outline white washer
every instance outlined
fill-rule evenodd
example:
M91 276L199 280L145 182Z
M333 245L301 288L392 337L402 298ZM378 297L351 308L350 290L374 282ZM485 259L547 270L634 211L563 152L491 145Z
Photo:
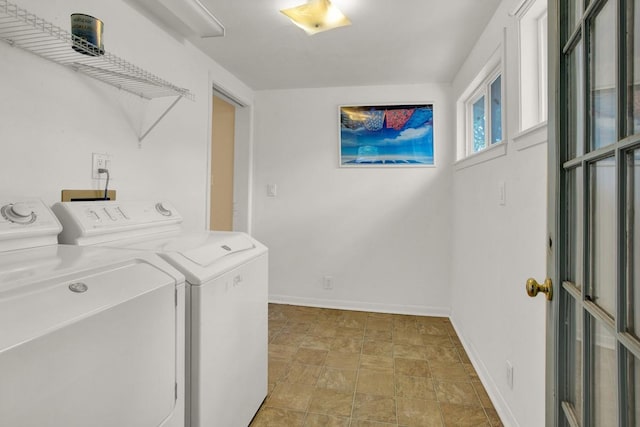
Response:
M57 244L57 235L62 229L54 214L39 200L0 201L0 425L15 427L63 426L68 427L143 427L182 427L184 423L184 312L185 285L183 275L157 256L145 253L96 247L86 248Z
M149 251L159 254L187 277L187 363L187 394L186 424L191 427L247 427L267 394L268 288L268 249L245 233L204 231L198 232L183 232L180 225L182 218L173 206L165 202L125 202L101 201L57 203L52 208L65 227L59 242L83 245L102 245Z

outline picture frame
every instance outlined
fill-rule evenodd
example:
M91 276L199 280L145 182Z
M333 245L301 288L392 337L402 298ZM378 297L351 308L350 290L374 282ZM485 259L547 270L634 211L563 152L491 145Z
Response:
M411 104L349 105L339 105L339 147L340 167L435 167L433 121L434 103Z

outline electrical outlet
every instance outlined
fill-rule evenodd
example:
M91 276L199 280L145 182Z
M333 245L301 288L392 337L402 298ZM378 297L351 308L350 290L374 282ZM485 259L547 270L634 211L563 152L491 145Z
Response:
M95 179L105 178L107 176L98 172L98 169L110 169L110 163L111 165L110 159L108 154L104 153L92 153L92 178ZM112 176L109 178L113 178ZM111 172L110 170L110 176Z
M509 389L513 390L513 366L510 361L506 360L506 379Z
M323 288L327 290L329 290L333 289L333 284L334 280L332 276L324 276L323 279Z

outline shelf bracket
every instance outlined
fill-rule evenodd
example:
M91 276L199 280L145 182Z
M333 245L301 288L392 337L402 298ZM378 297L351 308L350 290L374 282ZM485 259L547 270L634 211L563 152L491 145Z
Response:
M153 130L156 126L183 97L182 95L179 95L168 107L149 127L146 131L142 133L138 140L138 147L141 148L143 139Z

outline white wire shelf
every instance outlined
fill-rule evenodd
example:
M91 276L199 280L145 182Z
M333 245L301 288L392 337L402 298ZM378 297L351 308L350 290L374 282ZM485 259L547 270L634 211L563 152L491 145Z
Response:
M108 52L101 54L99 48L92 44L6 0L0 0L0 38L13 46L21 48L39 56L81 72L103 82L147 99L169 96L179 96L194 100L194 95L187 89L178 87Z
M15 47L23 49L36 55L67 67L122 90L149 100L155 98L176 96L177 98L164 111L138 138L140 143L177 103L180 99L185 98L195 101L195 96L187 89L178 87L110 53L100 49L96 46L6 0L0 0L0 39Z

